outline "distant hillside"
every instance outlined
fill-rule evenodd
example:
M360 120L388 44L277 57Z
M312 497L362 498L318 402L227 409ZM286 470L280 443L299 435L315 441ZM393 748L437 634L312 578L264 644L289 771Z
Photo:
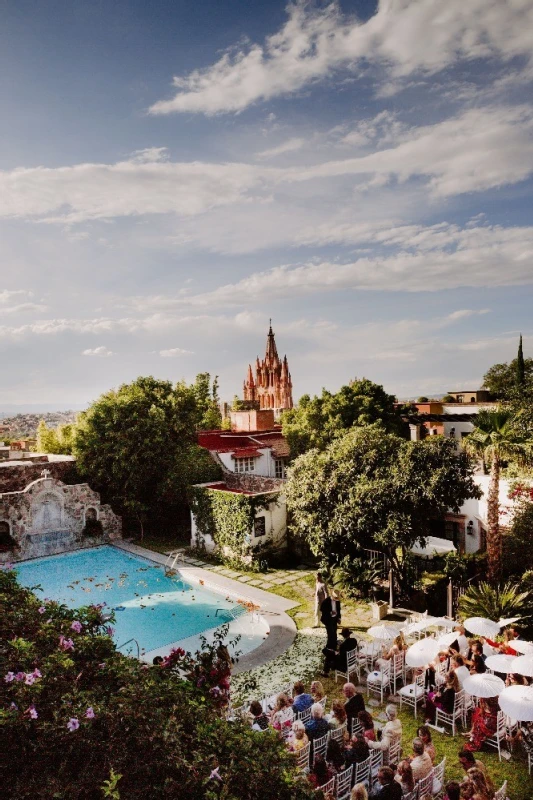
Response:
M10 416L5 413L0 413L2 427L7 426L8 430L3 432L0 437L6 439L14 439L35 437L40 420L43 418L49 428L56 428L59 424L71 423L75 421L78 411L68 410L66 411L20 413Z

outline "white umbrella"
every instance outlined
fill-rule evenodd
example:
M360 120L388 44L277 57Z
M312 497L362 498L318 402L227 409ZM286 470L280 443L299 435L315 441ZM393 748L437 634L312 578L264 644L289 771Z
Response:
M367 632L372 638L377 639L384 641L392 640L398 635L398 631L394 628L384 625L377 625L369 628Z
M528 654L533 653L533 643L518 639L514 639L508 644L514 650L523 654Z
M520 617L516 617L512 618L500 618L498 622L501 628L502 627L513 624L521 619Z
M434 617L432 623L434 626L441 627L449 629L454 629L457 625L457 621L449 619L445 617Z
M406 653L406 665L413 667L422 667L427 665L437 656L441 649L437 641L433 638L424 638L409 647Z
M498 635L500 631L500 624L489 619L480 617L474 617L465 620L463 624L466 629L477 636L486 637L492 637Z
M503 654L495 654L487 658L485 662L486 667L496 672L508 674L515 671L512 667L512 663L516 660L515 656Z
M459 634L455 631L451 631L451 632L444 634L437 639L439 646L443 649L449 648L457 638Z
M533 677L533 654L527 654L519 657L514 658L512 662L512 669L509 671L520 675L529 677Z
M503 680L495 675L487 673L475 674L469 676L464 679L462 688L469 694L475 697L486 698L496 697L501 694L505 688L505 684Z
M533 687L514 685L505 688L499 696L499 704L502 711L510 718L517 721L533 721Z

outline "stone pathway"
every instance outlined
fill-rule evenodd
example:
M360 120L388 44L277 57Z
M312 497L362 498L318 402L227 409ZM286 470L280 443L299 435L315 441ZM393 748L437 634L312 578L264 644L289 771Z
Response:
M237 570L221 565L214 565L196 558L185 555L182 550L172 550L164 554L168 555L179 552L179 562L192 566L199 567L246 584L267 590L290 583L297 585L299 590L311 596L314 591L302 579L312 574L313 571L302 565L293 570L273 570L266 573L243 573Z

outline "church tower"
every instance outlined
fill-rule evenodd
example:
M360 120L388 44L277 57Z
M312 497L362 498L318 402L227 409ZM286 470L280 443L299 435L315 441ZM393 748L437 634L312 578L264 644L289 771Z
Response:
M243 391L245 401L258 403L260 409L274 409L275 416L279 416L283 410L293 408L292 389L292 381L286 354L281 361L277 351L274 332L270 323L267 339L265 358L261 362L258 356L255 365L255 378L250 364L248 368L247 378L244 382Z

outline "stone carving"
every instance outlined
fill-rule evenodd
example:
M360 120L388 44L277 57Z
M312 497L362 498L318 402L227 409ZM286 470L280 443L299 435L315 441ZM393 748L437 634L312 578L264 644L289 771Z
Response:
M47 531L61 529L63 521L63 511L60 499L53 492L46 492L36 498L32 506L33 514L33 519L32 532Z

